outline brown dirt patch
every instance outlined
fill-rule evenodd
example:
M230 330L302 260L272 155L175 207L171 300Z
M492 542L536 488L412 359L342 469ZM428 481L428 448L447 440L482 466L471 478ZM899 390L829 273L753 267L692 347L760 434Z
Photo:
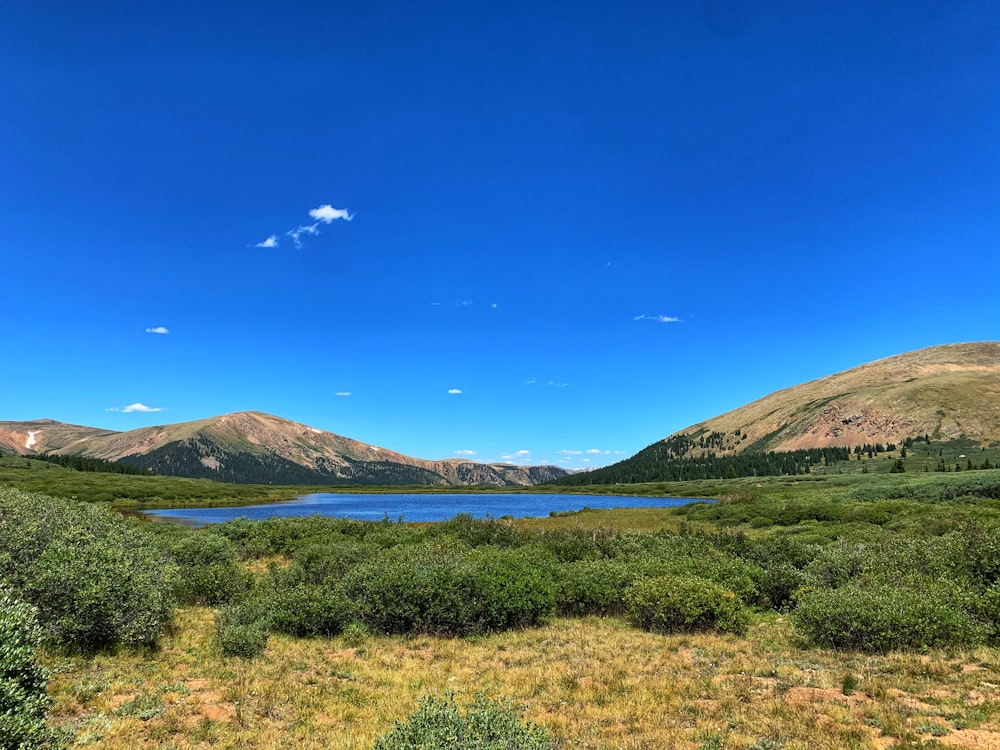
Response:
M871 698L863 693L856 692L846 696L840 691L829 688L791 687L784 696L788 703L799 704L837 702L849 704L869 702Z
M939 739L942 745L963 748L974 748L986 750L1000 750L1000 732L974 729L966 729L953 732Z

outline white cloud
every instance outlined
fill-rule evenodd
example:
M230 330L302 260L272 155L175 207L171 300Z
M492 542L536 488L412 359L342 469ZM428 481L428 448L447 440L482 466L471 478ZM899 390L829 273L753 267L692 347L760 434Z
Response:
M351 396L351 392L341 391L343 392L337 392L333 395L340 397L344 397Z
M337 219L342 219L349 222L355 217L346 209L337 209L328 204L324 204L316 208L309 210L308 215L315 220L314 223L301 225L283 233L291 239L296 248L301 248L301 239L303 235L316 235L320 233L319 224L328 224ZM255 247L266 248L276 248L280 244L277 234L272 234L265 240L256 244Z
M680 318L671 316L661 315L646 315L643 314L634 316L633 320L649 320L662 323L670 323L683 322Z
M566 450L560 450L556 452L559 454L568 456L571 455L579 455L583 452L579 450Z
M454 299L451 304L455 307L464 307L473 305L473 301L469 299Z
M154 327L150 327L145 329L145 333L156 334L160 334L164 335L169 334L169 330L164 326L158 326Z
M354 217L347 209L335 209L329 204L324 204L308 212L310 217L327 224L336 219L342 219L350 222Z
M459 455L470 456L477 455L477 452L473 450L464 449L460 450L453 451L455 455Z
M497 309L498 306L497 303L491 303L491 308L493 309Z
M296 248L301 248L301 243L300 236L306 234L315 235L319 233L318 224L313 224L311 225L302 225L286 232L287 236L291 237Z
M567 387L569 384L566 382L562 382L548 381L548 385L554 387L560 387L558 388Z
M162 407L150 407L138 402L124 407L113 407L105 409L107 411L129 413L138 412L147 413L164 411Z
M523 450L519 450L513 455L520 456L525 456L530 455L531 451L530 450L522 449Z
M464 392L461 390L456 388L452 388L447 391L448 394L461 394Z
M591 449L587 449L585 452L588 454L600 454L602 451L599 449L593 448Z
M526 384L533 384L537 383L537 380L535 379L530 379L525 381Z

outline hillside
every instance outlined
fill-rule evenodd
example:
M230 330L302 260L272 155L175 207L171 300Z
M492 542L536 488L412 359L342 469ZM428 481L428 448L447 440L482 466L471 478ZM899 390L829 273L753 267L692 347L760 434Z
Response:
M0 455L17 455L50 452L65 448L79 441L116 434L113 431L58 422L50 419L42 419L33 421L11 422L0 422Z
M659 480L655 466L677 460L735 457L775 453L811 452L812 460L839 457L847 450L867 445L903 443L906 439L926 436L935 441L966 440L978 445L991 445L1000 442L1000 342L983 342L938 346L886 358L776 392L731 411L693 425L663 438L626 460L565 481L576 483Z
M527 467L481 464L464 461L426 461L261 412L240 412L202 420L119 432L63 424L48 419L29 422L0 422L0 445L9 453L28 455L47 452L125 462L161 474L241 483L284 484L376 484L463 485L467 484L528 485L560 477L566 472L555 467Z

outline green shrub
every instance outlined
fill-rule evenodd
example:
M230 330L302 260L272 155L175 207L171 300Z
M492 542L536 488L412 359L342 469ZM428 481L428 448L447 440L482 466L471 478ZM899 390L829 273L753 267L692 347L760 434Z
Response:
M376 631L392 633L427 632L456 635L499 630L536 624L552 613L554 602L552 586L548 577L531 556L521 551L484 548L471 553L455 546L419 545L387 551L376 559L357 566L347 576L344 583L347 596L357 604L360 618Z
M340 633L346 623L353 619L354 607L340 588L307 584L300 584L287 589L278 591L266 603L268 611L267 619L272 629L296 636L334 635Z
M35 653L42 640L42 633L32 607L14 598L4 584L0 584L0 747L31 750L53 746L54 735L45 725L45 717L50 701L46 693L47 673L35 662Z
M766 604L777 610L785 610L793 605L796 593L807 581L807 577L804 572L790 563L783 561L777 561L762 566L762 574L758 582L758 587L762 604Z
M452 695L448 694L442 699L427 697L420 700L418 710L387 733L376 739L372 750L553 750L558 746L545 729L527 723L514 711L509 702L496 701L479 694L463 713Z
M640 581L632 585L626 592L626 603L628 614L633 623L647 630L668 633L713 630L743 634L749 625L749 611L734 593L711 581L691 576L668 576Z
M155 640L172 615L175 568L158 547L154 539L143 532L137 523L101 509L73 501L8 490L0 490L0 574L9 581L18 596L36 607L47 639L83 650L92 650L115 644L148 644Z
M306 545L297 549L292 556L295 573L301 581L311 584L322 584L340 582L345 574L356 565L376 555L377 549L372 545L350 540L337 543L325 544L316 543Z
M561 614L573 616L621 614L625 608L624 594L627 587L635 580L636 574L635 568L622 561L612 560L583 560L561 565L556 569L554 577L556 610Z
M560 562L569 562L599 559L605 557L602 547L602 533L581 529L572 529L556 528L543 530L535 533L531 538L534 543L545 548Z
M215 621L217 639L223 654L249 659L258 656L265 650L269 634L269 623L259 601L251 601L246 603L223 608L216 616Z
M482 519L476 519L470 514L464 513L457 515L451 519L431 527L430 532L435 535L452 536L460 540L471 547L487 546L504 547L510 548L519 546L523 540L511 521L504 519L497 519L489 516Z
M181 602L215 606L229 601L247 589L251 582L251 577L242 569L235 545L224 537L212 533L195 532L173 544L169 551L179 569L175 594Z
M814 590L802 595L792 616L797 629L817 645L870 652L885 652L894 650L921 649L951 645L973 645L984 639L987 629L959 606L960 592L946 589L929 581L920 582L912 581L906 585L880 583L854 584L835 589Z

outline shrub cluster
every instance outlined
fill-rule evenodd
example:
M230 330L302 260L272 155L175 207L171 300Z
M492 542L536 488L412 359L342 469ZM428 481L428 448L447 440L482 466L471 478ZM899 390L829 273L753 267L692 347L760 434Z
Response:
M346 594L357 606L360 619L377 631L389 633L424 632L457 635L494 631L537 624L551 614L554 608L553 588L549 579L530 557L519 551L484 548L470 552L453 547L430 544L387 551L375 559L357 566L347 576L344 583Z
M638 581L629 588L625 596L628 615L635 624L647 630L664 633L688 632L710 630L740 634L745 632L749 624L749 611L733 592L709 580L691 576L669 576Z
M793 619L798 629L811 640L825 646L880 652L904 649L921 649L950 645L974 645L998 633L993 592L998 534L994 533L952 533L926 539L888 538L875 543L852 544L844 542L828 546L806 568Z
M793 613L793 620L800 631L815 642L828 647L876 652L906 649L918 649L963 644L973 644L982 640L988 631L983 624L956 604L952 597L941 592L899 587L893 584L876 583L862 586L855 584L835 589L823 589L810 592L804 595Z
M223 654L249 659L258 656L265 650L269 635L269 627L267 614L257 601L239 605L226 606L216 615L215 622L217 639Z
M116 644L147 644L155 640L172 615L175 568L149 536L141 531L136 523L87 504L0 488L0 576L6 579L19 597L35 606L48 640L86 651Z
M167 549L178 567L177 585L175 591L178 600L185 603L215 606L228 602L248 589L252 581L241 565L235 545L226 538L213 533L197 532L183 537Z
M749 536L738 529L720 533L700 532L688 524L679 532L618 532L577 528L521 532L506 520L460 517L426 528L387 521L375 523L316 517L222 524L211 531L226 542L171 542L172 555L183 566L232 564L236 557L284 556L289 565L277 567L251 591L237 593L219 620L220 634L229 633L228 651L248 654L263 648L268 631L303 636L336 634L349 627L375 632L462 635L535 625L551 615L627 615L639 626L663 633L710 629L741 634L748 628L750 607L798 611L793 620L802 634L820 645L867 650L919 648L950 644L974 644L1000 634L1000 532L995 528L940 526L948 531L927 535L871 533L893 522L892 506L905 500L846 501L840 506L811 501L770 503L769 516L816 526L818 544L780 530L764 536ZM850 531L850 541L828 541L829 527ZM738 509L752 520L755 510Z

